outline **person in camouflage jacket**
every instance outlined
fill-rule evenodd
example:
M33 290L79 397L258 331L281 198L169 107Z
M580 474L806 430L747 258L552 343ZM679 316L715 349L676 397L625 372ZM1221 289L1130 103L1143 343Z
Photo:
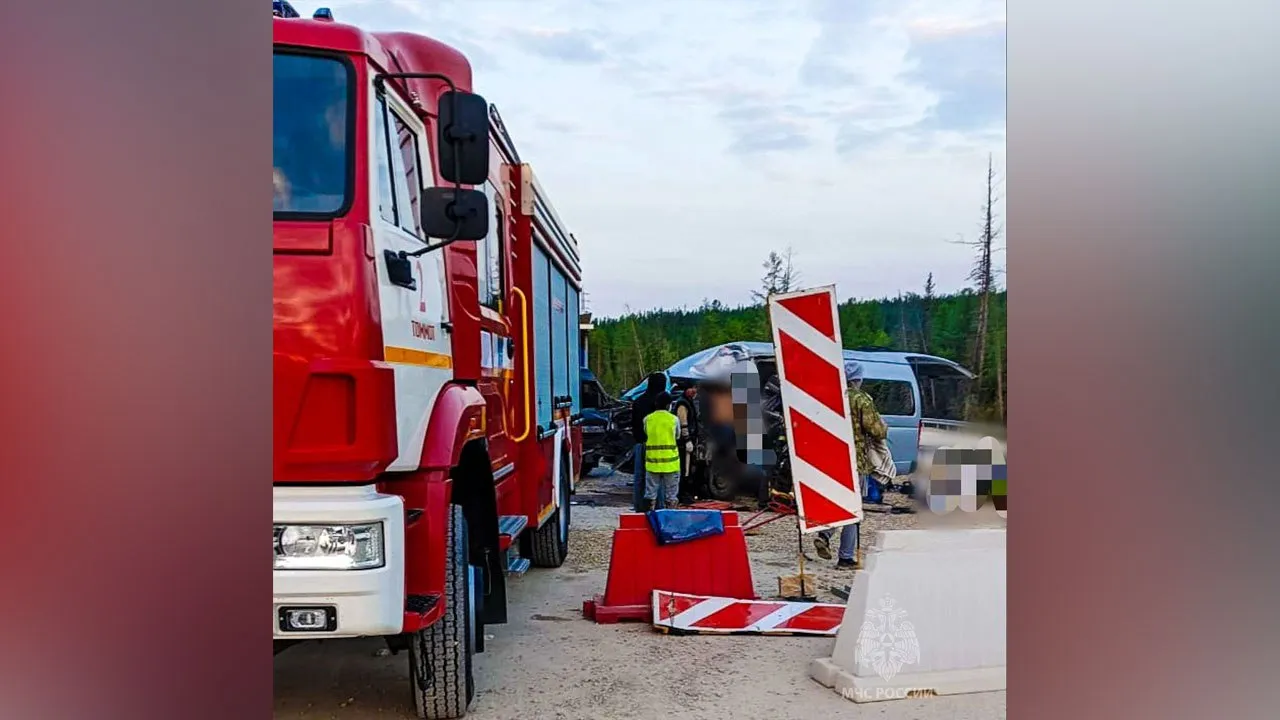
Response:
M868 456L869 445L887 440L887 427L877 410L872 397L861 388L861 374L859 365L858 380L851 381L848 393L850 411L852 415L858 473L863 479L873 474L874 466ZM866 492L864 479L863 495Z
M887 427L876 408L873 399L862 389L863 369L860 363L850 360L845 363L846 376L849 384L848 391L849 407L852 419L857 466L862 495L866 496L868 480L874 466L868 456L869 443L884 441L887 437ZM860 522L842 526L838 553L837 568L855 567L859 538ZM815 547L819 556L825 559L831 559L830 540L833 530L822 530L815 536Z

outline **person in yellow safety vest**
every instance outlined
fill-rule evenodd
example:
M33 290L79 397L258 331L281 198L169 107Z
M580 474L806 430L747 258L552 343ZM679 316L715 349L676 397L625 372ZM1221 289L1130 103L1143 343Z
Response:
M644 418L645 446L644 466L645 470L645 491L641 511L646 512L655 508L660 492L663 497L665 508L677 509L680 477L680 456L678 450L679 421L676 415L670 412L671 396L664 391L654 400L655 409Z

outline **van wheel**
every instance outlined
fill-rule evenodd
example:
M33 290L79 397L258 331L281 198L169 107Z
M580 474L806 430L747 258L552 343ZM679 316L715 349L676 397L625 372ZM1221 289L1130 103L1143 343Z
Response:
M789 467L785 467L776 466L772 478L772 487L782 493L791 493L794 489L793 479L791 476Z
M451 509L447 538L450 555L445 581L445 610L443 616L431 626L415 633L410 644L410 681L417 717L427 720L451 720L464 717L474 694L472 666L471 589L472 573L468 564L468 542L467 525L460 506L454 505Z
M707 483L708 491L712 498L722 501L736 499L736 487L733 476L725 472L721 463L711 462L707 469Z
M568 463L562 461L559 486L558 507L554 516L532 533L530 561L535 567L552 568L560 567L568 556L568 536L571 514Z

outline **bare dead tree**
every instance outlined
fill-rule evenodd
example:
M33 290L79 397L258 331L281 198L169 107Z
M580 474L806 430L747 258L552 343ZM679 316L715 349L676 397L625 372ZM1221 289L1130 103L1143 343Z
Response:
M995 287L994 253L1004 249L996 246L996 239L1002 236L1003 228L996 223L995 206L997 199L995 192L996 181L992 157L989 153L985 201L982 208L983 218L979 239L972 241L960 240L956 242L975 248L978 256L968 278L974 283L979 301L978 313L976 318L970 365L977 373L971 388L970 400L975 400L981 396L989 338L990 310L990 300Z
M783 262L778 284L778 292L790 292L799 289L799 284L801 281L800 272L794 267L794 252L792 247L788 246L784 252L782 258Z
M997 346L995 355L996 369L997 394L996 396L999 421L1003 422L1006 420L1005 413L1004 357L1005 347L1005 337L1001 336L996 339Z
M762 276L760 290L752 291L752 295L757 301L767 302L769 295L777 293L784 269L784 260L777 252L771 251L762 266L766 273Z
M761 286L759 290L752 291L753 298L762 303L767 302L769 295L789 292L799 288L800 275L794 264L794 250L789 246L781 253L772 250L762 265L765 271L761 279Z
M912 345L906 319L906 303L901 292L899 292L897 302L899 313L899 330L901 347L905 351L912 351Z
M931 331L931 314L935 297L935 287L933 275L930 271L926 279L924 287L924 294L921 299L920 332L922 352L927 354L929 350L929 339Z
M979 250L977 259L969 277L975 283L979 298L979 310L977 323L973 366L977 368L978 376L976 387L980 390L985 363L990 315L990 297L994 281L992 267L992 249L995 231L993 202L994 172L991 156L989 155L983 228L978 245Z

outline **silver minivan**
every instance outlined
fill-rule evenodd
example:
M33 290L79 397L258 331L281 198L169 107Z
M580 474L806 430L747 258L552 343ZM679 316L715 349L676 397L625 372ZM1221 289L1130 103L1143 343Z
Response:
M951 398L962 397L972 374L957 363L937 356L869 348L844 351L845 360L856 359L864 368L863 389L874 399L876 407L888 427L888 444L899 476L910 474L915 468L919 448L922 418L948 419ZM727 348L733 347L749 355L759 371L761 385L777 374L775 354L772 342L735 342L715 346L693 354L671 365L666 371L669 381L693 376L695 368ZM645 389L642 383L624 393L620 398L631 402ZM922 395L921 382L927 385L928 391Z

